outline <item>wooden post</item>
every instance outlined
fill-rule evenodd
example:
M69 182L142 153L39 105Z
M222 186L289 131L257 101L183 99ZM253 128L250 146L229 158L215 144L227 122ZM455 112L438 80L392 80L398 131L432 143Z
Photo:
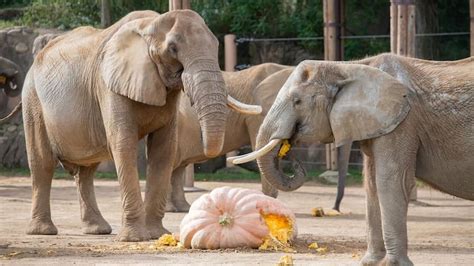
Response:
M109 0L101 0L101 24L102 28L106 28L111 25L111 19L110 4Z
M324 32L324 48L325 60L338 61L343 59L342 52L343 51L341 39L341 21L343 6L342 0L323 0ZM326 166L328 170L337 171L337 149L334 144L327 144L326 147Z
M411 57L416 57L416 6L413 4L411 4L407 6L407 21L406 52L406 56Z
M237 37L233 34L228 34L224 36L224 40L225 58L225 71L231 71L229 72L235 71L235 67L237 63L237 47L235 42L236 38Z
M398 5L398 18L397 23L398 21L397 30L397 54L406 56L407 44L407 18L407 6L405 5Z
M390 32L390 36L391 52L394 53L405 56L415 57L415 52L416 42L415 38L416 30L416 8L414 0L391 0L390 15L391 15Z
M470 0L470 50L471 56L474 56L474 0Z
M171 10L186 9L191 9L190 0L169 0L169 8L170 12Z
M396 54L398 49L397 48L397 40L398 32L397 34L398 24L398 8L396 4L392 1L391 0L390 15L390 43L391 53L392 53Z
M235 41L237 37L233 34L228 34L224 36L225 61L225 71L227 71L231 72L235 71L235 67L237 64L237 46ZM231 151L226 154L226 157L232 157L237 155L237 151ZM232 167L235 165L231 163L226 161L226 167Z

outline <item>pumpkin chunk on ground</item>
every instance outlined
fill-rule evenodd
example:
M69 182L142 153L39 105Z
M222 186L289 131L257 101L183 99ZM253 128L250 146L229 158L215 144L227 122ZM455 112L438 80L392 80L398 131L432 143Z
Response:
M159 239L155 241L155 245L158 247L169 246L177 246L178 244L178 242L174 236L170 234L163 234Z

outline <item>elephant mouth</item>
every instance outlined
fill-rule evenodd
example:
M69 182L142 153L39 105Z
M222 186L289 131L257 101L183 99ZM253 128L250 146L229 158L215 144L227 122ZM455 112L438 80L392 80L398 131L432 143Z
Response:
M181 85L182 83L182 74L185 68L181 67L180 68L174 71L167 69L167 73L165 77L165 82L167 89L167 90L171 90L177 87L180 87L183 91L184 89L185 88Z

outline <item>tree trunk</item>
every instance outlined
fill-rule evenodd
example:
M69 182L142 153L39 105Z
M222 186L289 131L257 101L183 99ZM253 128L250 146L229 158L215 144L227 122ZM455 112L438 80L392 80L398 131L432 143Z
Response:
M110 4L109 0L101 0L101 24L102 28L106 28L111 25L111 19Z
M434 33L439 32L438 9L438 0L416 0L416 23L417 33ZM439 58L439 38L427 37L418 37L416 47L416 57L424 59L435 59Z

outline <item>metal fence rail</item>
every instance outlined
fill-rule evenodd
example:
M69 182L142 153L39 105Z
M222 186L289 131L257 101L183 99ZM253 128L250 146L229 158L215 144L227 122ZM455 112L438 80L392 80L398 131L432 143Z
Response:
M267 42L276 41L274 42L283 41L317 41L324 40L324 36L316 36L314 37L302 37L280 38L260 38L244 37L238 38L234 41L238 44L240 43L251 42ZM446 32L442 33L419 33L414 36L418 37L432 37L455 36L469 36L471 32ZM384 35L354 35L340 36L340 39L385 39L383 38L389 39L391 35L388 34Z

